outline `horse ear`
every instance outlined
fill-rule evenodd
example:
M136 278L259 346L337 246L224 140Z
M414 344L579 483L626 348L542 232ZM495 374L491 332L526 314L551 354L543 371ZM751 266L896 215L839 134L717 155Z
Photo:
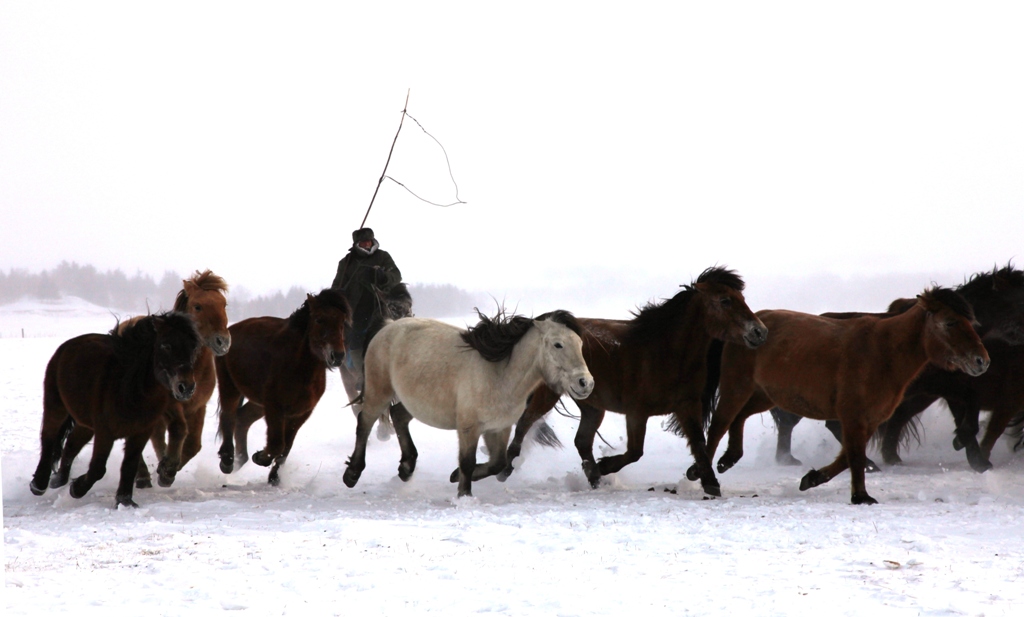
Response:
M198 291L199 291L199 286L191 280L183 280L183 285L184 289L188 295L191 295Z
M307 292L306 300L310 300L314 299L314 298L313 294Z

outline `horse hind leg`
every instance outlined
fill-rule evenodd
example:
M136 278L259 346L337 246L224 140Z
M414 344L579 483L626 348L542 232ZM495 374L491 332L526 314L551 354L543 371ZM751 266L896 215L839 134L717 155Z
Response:
M64 446L60 453L60 458L57 471L50 480L49 488L58 488L67 484L70 478L71 469L74 461L83 448L93 437L93 430L72 422L73 426L64 441ZM70 415L67 420L71 421Z
M390 409L390 415L397 437L401 451L401 457L398 472L399 478L404 482L409 480L415 470L418 456L418 452L412 439L409 429L409 425L413 417L401 403L394 403Z
M48 365L44 386L44 410L40 433L40 459L30 484L30 491L37 496L44 494L50 484L50 478L54 470L55 463L63 459L63 444L76 425L60 398L59 394L53 384L53 378Z
M472 485L473 477L476 467L476 451L480 435L480 431L476 423L457 427L459 446L459 469L460 473L458 491L458 497L472 496Z
M235 444L235 452L236 470L245 465L249 460L247 440L250 427L257 421L265 417L265 408L251 400L248 400L240 407L236 416L236 423L234 432Z
M794 457L791 452L792 446L791 442L793 430L798 423L802 420L801 416L788 412L779 407L772 407L771 412L777 431L777 444L775 458L777 464L785 466L801 466L802 462Z

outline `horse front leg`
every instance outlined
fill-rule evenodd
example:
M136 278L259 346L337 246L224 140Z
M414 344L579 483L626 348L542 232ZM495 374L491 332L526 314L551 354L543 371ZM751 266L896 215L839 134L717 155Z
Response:
M356 485L365 467L365 456L368 438L377 419L375 415L364 406L363 410L357 415L356 435L354 451L347 462L343 478L344 484L351 489Z
M287 418L285 422L285 427L283 449L280 455L275 458L267 480L271 485L275 486L279 485L279 470L289 455L298 431L305 422L310 417L312 410L302 414Z
M641 414L627 414L626 419L627 449L624 454L602 457L597 464L598 473L603 476L618 472L627 465L636 462L643 456L648 417Z
M136 475L145 445L151 436L151 432L132 435L125 439L124 456L120 470L120 477L116 497L115 507L122 506L134 508L139 507L133 500L133 491Z
M993 409L990 416L983 439L980 445L981 453L985 461L989 461L993 447L1009 425L1017 411L1015 407L1009 406L1004 404Z
M202 447L202 434L205 423L206 407L205 404L189 410L186 416L187 434L183 445L180 465L179 470L183 467L198 454Z
M218 451L221 473L229 474L234 471L235 459L235 435L238 409L242 400L241 394L233 384L225 373L218 371L218 386L220 394L218 433L221 439L221 446Z
M473 476L476 466L476 451L480 435L479 426L474 422L468 424L464 424L457 427L459 446L459 469L460 473L458 491L458 497L472 496L472 486Z
M487 463L475 464L472 475L472 480L477 481L498 474L506 468L507 462L507 448L512 427L493 431L483 432L483 439L488 451L489 459ZM451 474L450 480L453 484L459 480L461 473L460 467Z
M266 437L264 448L254 453L251 458L252 462L263 467L268 467L272 465L275 458L283 452L285 441L287 419L283 411L271 406L265 407Z
M841 422L837 420L826 420L825 423L826 428L831 432L840 445L843 443L843 435ZM879 472L880 468L874 461L869 458L865 458L865 469L867 473L872 473Z
M548 413L557 403L560 396L545 385L540 385L528 398L526 408L516 424L513 438L509 444L506 456L507 463L505 469L498 474L498 480L504 482L514 470L513 463L521 454L522 445L527 434L534 424Z
M581 460L582 469L591 487L595 489L599 486L601 475L598 465L594 458L593 451L594 440L605 414L605 410L581 403L576 401L581 413L580 421L574 441Z
M774 407L770 410L777 432L777 444L775 458L777 464L785 466L799 466L803 463L794 457L791 452L792 447L791 442L793 430L798 423L802 420L801 416L786 411L779 407ZM732 439L730 436L730 444Z
M160 459L157 467L158 483L161 487L168 487L173 484L177 472L180 467L183 444L188 431L184 416L183 406L176 402L165 416L164 420L167 422L167 431L169 438L168 445Z

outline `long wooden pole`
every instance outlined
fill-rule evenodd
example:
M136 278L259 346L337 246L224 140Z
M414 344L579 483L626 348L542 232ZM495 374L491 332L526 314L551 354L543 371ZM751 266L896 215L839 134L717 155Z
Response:
M380 186L385 178L388 166L390 162L397 139L402 127L407 112L408 102L411 90L409 88L403 109L400 123L389 152L387 160L368 208L360 226L360 230L364 226L379 190Z

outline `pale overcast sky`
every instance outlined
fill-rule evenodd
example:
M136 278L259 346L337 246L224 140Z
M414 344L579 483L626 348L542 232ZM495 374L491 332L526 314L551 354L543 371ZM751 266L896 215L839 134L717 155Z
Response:
M501 296L510 289L645 280L687 282L709 265L728 264L753 281L827 273L847 277L942 272L967 274L1024 254L1024 9L1017 3L884 2L595 3L3 2L0 8L0 268L45 269L65 260L154 274L208 268L255 292L328 285L373 194L410 88L409 112L446 146L464 205L442 209L423 204L387 181L367 222L411 282L452 284ZM407 120L388 173L431 200L449 202L456 197L440 149Z

